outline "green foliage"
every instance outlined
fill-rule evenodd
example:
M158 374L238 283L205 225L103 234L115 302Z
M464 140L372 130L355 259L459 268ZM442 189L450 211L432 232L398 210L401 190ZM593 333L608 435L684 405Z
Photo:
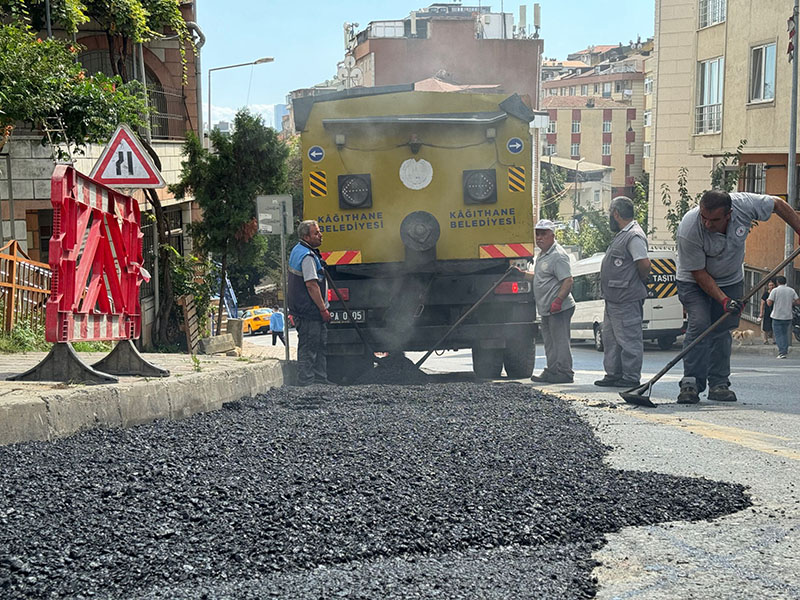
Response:
M677 230L684 215L699 203L701 197L706 190L698 193L693 197L690 193L687 186L688 174L688 167L680 167L677 183L678 198L673 201L669 186L665 182L661 186L661 201L667 209L666 213L667 227L675 240L677 239ZM741 174L741 155L747 140L741 140L734 154L726 152L716 164L710 173L711 189L717 189L732 192L736 187ZM738 169L731 169L727 167L739 165Z
M167 246L172 278L173 290L176 296L193 295L201 336L210 335L207 329L208 317L211 313L211 297L217 292L213 289L218 278L218 271L212 262L206 258L201 258L194 256L185 257L180 254L171 246Z
M216 152L212 153L203 148L198 138L190 133L183 151L187 159L183 162L180 182L169 188L179 199L191 192L203 211L203 220L193 225L190 230L200 252L216 254L225 261L229 256L233 267L262 264L266 245L261 241L254 241L257 234L255 199L257 195L282 193L286 188L288 150L272 128L266 127L261 118L244 109L236 114L233 134L227 137L216 129L211 132L211 141ZM236 273L240 281L244 279L246 285L254 285L257 273Z
M643 173L641 177L635 181L634 188L634 192L632 200L634 205L634 218L641 227L646 235L650 235L654 231L649 228L648 216L649 208L649 173Z
M73 349L77 352L110 352L112 349L112 343L108 341L93 341L89 342L84 341L80 342L72 342Z
M0 332L0 353L13 353L39 351L48 351L52 345L45 340L44 325L39 323L19 322L15 324L10 333Z
M79 152L84 144L105 141L120 121L124 121L134 126L144 126L145 107L136 83L124 85L119 78L110 78L101 74L89 77L75 60L77 50L69 44L53 39L43 41L37 38L30 28L16 25L0 25L0 78L4 95L0 99L0 129L22 122L41 129L50 119L60 118L66 132L53 134L56 142L74 145Z
M566 228L556 231L556 239L563 245L578 245L582 256L589 256L598 252L605 252L612 240L614 235L610 230L608 223L608 214L600 210L578 206L576 217L580 217L579 232Z
M128 78L124 70L124 58L132 52L135 43L146 42L162 37L161 29L165 28L174 31L180 41L179 47L185 70L185 48L193 43L180 10L181 0L50 0L53 27L60 27L71 33L76 32L79 26L92 20L100 26L108 38L115 38L120 41L111 48L115 72L127 82ZM43 29L45 22L45 0L0 0L0 11L11 16L14 21L30 25L37 30Z
M549 167L543 168L541 172L542 184L542 194L543 198L540 207L540 217L554 221L558 220L559 215L558 211L560 203L566 193L565 185L566 181L566 170L558 167L550 165Z

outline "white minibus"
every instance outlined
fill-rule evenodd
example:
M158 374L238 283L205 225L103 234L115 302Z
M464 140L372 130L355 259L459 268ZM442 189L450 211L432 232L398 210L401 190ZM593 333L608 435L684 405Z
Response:
M683 309L677 295L676 264L674 252L664 251L652 251L647 253L652 265L647 287L649 296L644 302L643 313L643 329L644 339L655 340L661 349L669 349L674 343L677 337L685 332L685 323ZM604 253L598 253L588 258L572 263L572 272L574 280L572 294L576 302L575 312L571 321L571 337L576 340L585 339L593 339L597 351L602 351L602 326L604 310L604 301L601 296L600 271Z

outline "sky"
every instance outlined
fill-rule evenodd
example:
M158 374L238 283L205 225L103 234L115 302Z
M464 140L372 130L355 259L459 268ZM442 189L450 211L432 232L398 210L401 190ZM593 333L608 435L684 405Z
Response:
M222 120L232 121L237 110L245 106L263 115L268 124L272 124L272 105L285 103L288 91L309 87L333 77L344 54L344 22L359 23L358 31L364 30L370 21L404 19L412 11L429 6L434 0L321 0L286 2L270 0L198 0L198 22L207 39L202 51L204 120L208 120L208 69L251 62L263 57L273 57L275 62L213 71L211 85L212 124ZM654 35L654 2L650 0L541 0L541 37L544 41L544 57L563 59L569 54L592 45L627 43L640 35L643 40ZM491 6L493 12L514 13L514 23L519 24L519 1L501 0L464 0L463 6ZM527 19L529 26L533 18L533 2L527 2Z

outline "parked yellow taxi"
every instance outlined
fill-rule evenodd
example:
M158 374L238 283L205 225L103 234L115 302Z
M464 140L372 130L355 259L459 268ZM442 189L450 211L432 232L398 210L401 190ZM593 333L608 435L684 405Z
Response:
M256 306L244 312L242 316L243 322L243 333L249 335L253 335L258 332L263 333L269 333L270 318L273 311L269 308L262 308Z

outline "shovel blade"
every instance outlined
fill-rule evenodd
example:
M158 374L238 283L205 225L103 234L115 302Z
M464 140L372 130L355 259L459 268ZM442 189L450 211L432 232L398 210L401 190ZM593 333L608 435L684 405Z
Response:
M645 407L654 408L658 406L650 400L649 396L651 389L651 384L649 383L642 386L635 387L618 393L626 403Z

